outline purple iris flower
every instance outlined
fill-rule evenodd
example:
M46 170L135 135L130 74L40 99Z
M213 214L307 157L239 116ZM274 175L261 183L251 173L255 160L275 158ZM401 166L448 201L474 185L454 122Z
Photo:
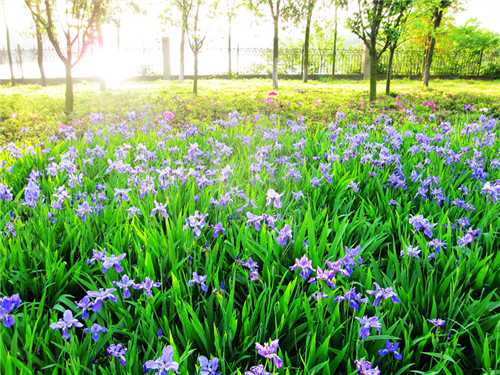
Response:
M141 289L145 291L145 295L149 298L151 297L152 293L152 289L153 287L158 288L162 285L161 284L160 282L152 282L150 278L146 277L144 282L139 284L134 284L133 287L135 289Z
M116 272L120 273L123 272L123 268L121 266L119 262L126 257L126 253L124 253L117 256L113 255L109 257L105 257L101 260L103 265L103 269L102 272L106 274L107 270L113 267L115 268Z
M442 319L438 318L436 319L427 319L427 321L433 324L434 324L435 327L440 327L445 325L446 321Z
M345 190L351 189L356 193L360 192L359 191L359 183L357 183L353 181L352 180L348 186L347 186Z
M127 352L127 349L123 347L124 346L120 343L116 345L114 344L110 345L107 349L108 355L119 358L120 363L124 368L126 365L126 361L125 357L124 357Z
M156 361L151 360L147 361L143 367L147 370L151 369L158 370L154 375L166 375L171 370L178 374L179 363L173 361L173 357L174 351L173 347L170 345L163 350L162 356L155 360Z
M396 200L392 199L391 199L389 203L390 206L401 206Z
M422 250L419 250L419 246L413 247L409 245L406 248L406 255L409 257L414 256L412 257L419 258L419 255ZM404 256L405 254L405 250L401 250L400 255L400 256Z
M9 221L10 222L6 222L6 225L7 233L13 236L13 237L17 237L16 229L15 228L13 224Z
M323 292L318 292L311 295L311 298L315 299L317 301L321 300L325 298L329 298L329 295L327 293Z
M11 314L12 311L21 304L21 299L19 298L19 294L15 294L10 297L5 296L5 297L0 298L0 319L2 319L4 327L12 327L15 323L15 318Z
M169 216L166 210L167 203L162 204L157 202L155 199L154 202L155 207L152 211L150 215L152 217L154 217L158 212L161 213L162 217L164 218L168 218Z
M265 367L262 365L258 365L256 366L252 366L249 371L246 371L244 375L273 375L269 372L265 371Z
M303 255L300 260L298 259L295 260L295 264L292 266L288 268L292 271L293 271L299 268L301 269L300 276L305 280L309 277L310 273L314 270L312 266L312 260L309 260L307 256Z
M123 199L123 201L128 202L130 198L129 198L128 194L132 189L130 188L126 189L114 188L115 192L115 194L114 198L116 202L121 202Z
M92 339L96 342L98 341L100 337L99 333L104 332L106 332L108 329L99 325L100 324L94 323L90 329L90 333L92 333ZM89 329L87 328L86 328L83 330L87 333L89 333Z
M388 299L390 298L396 304L401 302L397 297L397 296L393 291L393 287L385 288L381 288L375 281L374 284L376 286L376 290L368 290L367 293L376 296L375 302L373 304L374 307L378 306L379 303L381 298Z
M250 269L251 270L255 268L259 268L259 266L257 262L253 261L251 257L250 256L247 262L245 262L241 261L240 264Z
M316 272L316 275L308 280L308 283L315 283L319 280L328 281L328 286L335 288L335 286L332 281L331 283L329 280L335 277L335 272L330 270L326 270L325 268L324 272L318 265Z
M201 229L203 229L206 225L205 218L209 215L207 214L201 214L197 211L195 211L195 214L186 218L185 221L186 224L183 226L183 230L186 230L188 228L192 228L194 233L194 236L197 237L202 234L201 233Z
M473 242L475 239L476 238L469 233L466 233L465 236L461 237L458 237L458 242L459 248L462 248Z
M316 187L321 185L321 181L322 177L318 179L319 178L315 177L310 180L310 181L313 188L317 188Z
M379 317L378 316L374 316L369 318L366 316L362 317L364 318L355 317L357 318L361 327L359 328L360 339L364 339L370 335L370 328L376 328L378 332L379 336L381 333L381 325L379 321Z
M259 280L259 276L258 271L257 269L252 269L250 272L249 276L249 280L252 281L254 281Z
M286 245L287 241L287 237L292 243L294 242L292 236L292 231L289 225L287 224L286 224L281 231L277 232L279 233L277 239L280 246L282 246Z
M256 349L258 350L258 354L266 358L267 359L272 359L277 369L281 368L283 365L282 361L276 353L279 347L279 341L280 340L276 339L269 344L265 342L264 346L258 343L256 343Z
M437 225L438 224L430 224L428 219L424 219L423 215L418 215L414 216L410 214L410 216L409 223L413 225L415 229L414 233L415 233L421 228L425 229L424 230L424 234L430 238L434 237L431 229Z
M82 319L86 320L87 318L88 320L88 311L93 305L93 301L88 297L90 296L86 295L78 302L76 302L76 306L81 309L82 309Z
M337 296L334 300L334 302L349 301L349 306L351 306L356 312L359 308L359 304L362 303L369 304L369 302L368 298L363 298L361 293L356 293L356 287L354 287L348 291L344 296Z
M56 323L52 323L50 326L51 329L56 330L62 330L62 337L67 340L71 337L68 332L68 329L75 327L79 328L83 326L83 324L78 321L79 320L73 318L72 312L70 310L66 310L63 314L63 319L58 319L60 320Z
M199 276L196 272L193 272L193 279L188 281L188 287L192 286L195 284L199 284L202 290L206 292L208 291L208 287L205 283L206 279L207 279L207 275L203 276Z
M355 360L354 362L358 369L357 373L359 374L366 375L380 375L380 371L377 366L376 368L373 368L373 364L368 361L364 361L364 357L359 360Z
M93 264L95 260L103 262L102 261L106 256L106 248L105 248L101 251L100 251L93 249L93 257L86 262L86 264Z
M85 222L87 215L90 217L94 216L93 215L92 209L87 201L83 202L83 204L79 205L79 209L75 209L76 213L77 216L81 217L82 222Z
M113 294L111 294L117 290L118 289L110 288L106 289L100 288L99 291L88 291L87 294L90 298L91 297L95 298L95 300L92 308L94 312L99 312L102 306L102 301L110 300L114 302L114 303L118 303L118 297Z
M222 223L221 221L214 226L212 226L214 231L213 236L215 238L217 238L221 232L224 234L226 233Z
M128 275L123 275L121 281L114 281L112 282L114 286L118 288L123 289L123 298L125 299L129 298L131 294L129 288L130 287L134 287L135 283L134 279L130 279Z
M141 210L137 207L133 206L125 210L129 212L129 218L131 218L135 215L141 216L142 214Z
M0 199L5 200L12 201L13 197L12 193L11 192L12 188L8 188L10 187L7 185L3 185L1 182L0 185Z
M429 242L428 241L428 246L432 246L438 253L440 252L442 248L446 248L447 244L447 243L436 238Z
M395 358L398 360L402 360L403 357L402 356L398 351L399 347L399 343L394 344L387 340L386 343L386 348L379 351L379 355L383 356L389 353L394 353Z
M272 201L276 208L281 208L282 206L281 198L284 194L284 192L280 194L276 192L276 191L272 189L268 189L267 194L266 202L266 206L268 206Z
M218 358L216 357L210 360L209 360L204 356L200 356L198 360L201 367L199 372L198 375L211 375L209 374L217 375L221 375L215 371L218 369Z
M261 216L256 215L250 212L247 212L246 215L248 219L247 223L247 227L250 227L253 223L255 230L259 231L260 230L262 219L263 221L265 217L263 215Z

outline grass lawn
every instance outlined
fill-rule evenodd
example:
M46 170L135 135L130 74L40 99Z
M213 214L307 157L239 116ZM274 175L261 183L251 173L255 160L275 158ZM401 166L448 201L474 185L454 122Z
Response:
M190 83L165 82L127 83L97 92L97 84L76 85L76 111L69 118L62 114L64 87L0 87L0 366L4 374L155 374L294 374L500 374L500 222L499 81L432 81L432 89L421 89L420 82L394 81L394 95L369 103L367 82L301 83L282 80L280 90L271 93L270 80L231 81L201 80L199 97L190 95Z

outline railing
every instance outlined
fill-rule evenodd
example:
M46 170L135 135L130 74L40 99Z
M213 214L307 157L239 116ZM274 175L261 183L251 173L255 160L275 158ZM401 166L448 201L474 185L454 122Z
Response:
M89 77L105 75L111 75L123 77L155 75L161 74L163 64L161 50L157 48L130 48L99 56L96 50L90 50L86 57L76 66L74 73L75 77ZM435 54L430 75L482 76L489 64L500 64L500 53L461 53L443 54L439 52ZM238 48L232 49L232 74L270 74L272 70L272 49ZM422 74L424 59L423 51L407 50L396 50L393 62L393 74L403 76L417 76ZM228 73L228 49L214 49L206 48L200 52L199 75L219 75ZM13 49L12 53L15 77L39 78L36 49ZM361 73L363 50L341 50L336 51L335 66L335 73L352 75ZM279 53L279 74L301 74L303 70L303 49L282 49ZM333 50L325 50L311 49L309 55L309 73L313 75L331 75L333 64ZM48 49L44 51L44 62L47 78L64 77L64 68L54 50ZM0 50L0 79L10 79L7 54L6 50ZM179 51L175 48L170 50L172 75L179 74ZM193 71L193 60L191 50L185 49L185 75L191 75ZM379 73L386 73L389 56L387 51L379 62Z

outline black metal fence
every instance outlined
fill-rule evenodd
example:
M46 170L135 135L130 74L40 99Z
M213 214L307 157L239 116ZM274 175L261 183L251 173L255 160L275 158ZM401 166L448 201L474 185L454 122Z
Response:
M435 54L431 68L431 75L483 76L487 73L486 69L492 64L500 65L500 56L498 52L480 53L463 53L456 52L449 54L438 53ZM393 59L392 71L394 75L407 76L416 76L422 74L424 62L424 52L412 50L397 50ZM363 50L337 50L335 61L335 74L361 74L362 68ZM332 75L334 54L332 50L309 50L309 74ZM256 74L272 73L272 49L266 49L250 50L242 49L239 54L245 58L249 55L259 61L248 67L245 73ZM302 74L303 50L297 49L280 50L279 70L280 74ZM379 73L386 73L388 68L389 53L385 53L379 61Z
M461 52L445 54L436 52L431 69L431 75L479 76L487 76L494 66L500 72L500 56L498 51L474 54ZM162 51L158 48L133 48L114 52L105 59L109 71L115 73L119 70L124 77L158 75L162 73ZM247 74L258 75L272 73L272 49L237 48L232 49L232 72L240 75ZM417 76L422 74L424 59L423 51L401 49L396 51L393 62L393 74L401 76ZM228 73L228 49L215 49L205 48L200 55L199 75L219 75ZM37 78L39 75L37 63L37 54L35 49L24 50L19 48L12 51L16 78ZM361 74L363 51L358 49L345 50L341 49L336 51L335 62L335 73L348 75ZM279 53L279 74L302 74L304 50L296 49L282 49ZM333 67L333 50L310 49L309 73L313 75L331 75ZM102 57L98 57L96 51L90 50L87 56L76 66L75 77L89 77L102 75ZM44 50L44 59L47 76L53 78L64 77L64 69L54 50ZM0 50L0 79L8 79L10 75L6 50ZM171 52L171 74L178 74L178 50L174 48ZM193 69L192 54L186 49L185 75L191 75ZM379 62L379 73L386 73L389 55L385 53Z

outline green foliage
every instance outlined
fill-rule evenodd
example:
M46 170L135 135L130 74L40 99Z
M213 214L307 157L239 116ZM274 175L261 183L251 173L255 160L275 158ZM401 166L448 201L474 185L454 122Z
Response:
M497 51L500 47L500 38L499 34L480 28L480 24L474 19L467 22L464 26L451 28L449 35L453 43L453 48L460 51L469 51L475 53L480 53L489 50Z
M269 82L253 80L240 82L205 81L203 95L195 97L189 93L189 84L158 83L96 94L91 84L78 86L80 102L73 118L55 117L58 100L62 100L62 87L23 87L1 89L3 143L16 140L16 144L1 148L0 159L15 172L7 173L3 165L0 183L11 186L14 200L0 199L0 296L20 293L23 304L16 309L14 327L0 326L0 364L5 373L38 374L76 373L140 374L146 361L158 358L165 347L172 344L181 374L196 374L198 355L219 357L221 374L239 374L260 361L254 345L278 338L284 366L277 374L354 374L354 360L364 357L385 373L468 373L480 368L489 373L500 371L500 306L498 289L500 261L498 205L480 193L483 183L471 177L471 169L465 162L446 165L437 149L411 157L409 133L431 138L445 120L454 130L444 142L454 151L492 141L475 134L461 134L468 124L479 124L485 106L487 115L500 116L498 82L438 82L432 91L417 90L415 82L395 81L398 98L383 98L367 106L367 94L362 83L301 84L288 81L272 100L268 97ZM217 153L216 141L232 149L211 166L235 165L230 183L213 183L201 189L194 177L141 197L132 180L130 202L114 200L115 188L128 186L129 177L116 170L107 172L116 151L126 143L131 147L123 154L123 163L133 164L141 148L157 152L148 163L149 171L165 168L168 159L178 160L197 144L202 150ZM475 211L414 197L419 184L407 181L408 190L388 188L387 180L394 166L374 166L360 162L360 155L331 162L331 182L312 187L311 178L320 176L324 153L330 153L335 129L344 129L336 135L335 145L344 156L343 144L366 131L374 145L397 142L403 171L420 170L423 176L440 176L439 185L450 201L462 196L458 189L463 183L471 188L467 200L475 206ZM149 299L142 290L132 290L132 298L124 298L119 291L117 304L108 301L84 323L86 328L96 323L109 328L96 343L81 329L70 328L71 343L49 327L69 308L80 322L83 314L74 305L89 291L109 287L122 277L113 268L102 274L102 263L86 264L93 251L105 249L108 255L125 253L124 272L139 282L148 277L161 283ZM346 250L360 244L364 262L353 269L351 277L336 275L335 288L319 283L309 283L288 268L305 253L316 267L344 257ZM211 201L226 193L228 186L243 190L258 208L253 212L282 215L276 226L291 225L294 242L279 246L275 229L265 222L259 230L247 225L245 213L233 211L246 201L216 206ZM28 176L34 171L44 171L52 159L58 163L76 149L82 157L74 160L82 174L82 186L69 187L70 173L62 169L56 177L45 174L38 179L45 201L39 199L34 209L22 204ZM254 185L249 167L255 160L256 149L263 154L279 142L282 150L269 152L270 163L296 152L295 145L304 137L308 139L301 154L306 157L293 163L303 178L294 180L278 162L275 172L261 171L265 185ZM377 306L362 304L358 311L334 298L355 287L360 294L374 289L374 282L385 288L393 287L401 303L384 300ZM434 235L449 244L431 262L427 236L410 226L408 217L419 212L435 224ZM90 201L98 183L104 186L108 199L105 210L82 221L75 212L85 191ZM197 237L183 225L194 212L209 213L209 224L223 223L226 233L217 237L209 226ZM461 249L456 242L464 230L449 225L465 215L481 233L471 245ZM364 316L380 316L382 332L360 341L358 319ZM482 150L489 182L498 178L498 168L489 167L492 159L498 157L498 138ZM60 212L50 209L55 187L65 184L74 202L66 200ZM157 141L165 110L176 115L163 149ZM128 348L126 367L106 354L107 346L121 342ZM402 361L378 354L388 340L400 343ZM281 208L266 205L265 190L273 186L283 193ZM92 164L82 163L88 149L98 146L109 151L105 158L95 158ZM207 276L208 293L188 284L194 271ZM259 280L249 281L249 270L238 262L251 258L259 264ZM155 201L167 202L168 218L149 216ZM407 245L419 246L423 253L419 259L400 256ZM64 125L74 125L76 139L63 140ZM447 325L436 329L426 319L441 317ZM302 116L307 130L289 131ZM144 215L130 217L125 208L138 207ZM103 122L89 120L90 112L103 112ZM11 156L12 147L23 147L23 159ZM331 297L315 301L310 294L326 291ZM134 130L130 138L116 131L121 126ZM17 237L5 231L7 220L15 226ZM359 182L359 193L346 189L352 180ZM307 198L297 202L291 193L301 190ZM184 169L196 173L196 161L188 161ZM182 142L180 132L192 132L195 126L199 130ZM55 132L59 141L50 143L46 137ZM48 213L54 211L57 222L48 221ZM353 149L356 154L364 152L364 144ZM32 149L21 142L43 144ZM401 206L389 206L390 199L398 200ZM35 112L39 119L26 122ZM88 137L103 130L103 136ZM19 131L27 125L29 132Z

